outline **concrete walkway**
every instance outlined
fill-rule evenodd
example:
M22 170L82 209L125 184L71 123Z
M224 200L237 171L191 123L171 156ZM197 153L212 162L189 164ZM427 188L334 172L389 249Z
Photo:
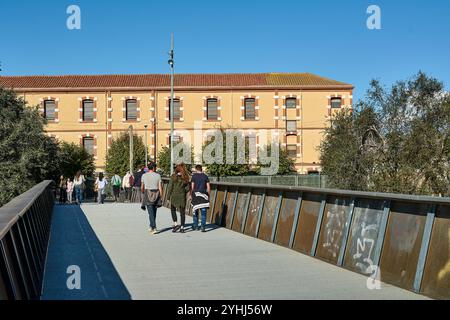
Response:
M136 204L85 204L80 206L55 206L42 298L49 299L238 299L424 299L425 297L383 283L381 290L369 290L366 286L366 277L285 248L222 228L209 229L206 233L196 232L189 230L184 234L170 232L171 220L169 209L163 208L158 210L157 223L161 233L155 236L148 233L148 215ZM67 267L76 265L81 271L81 290L68 290L66 282L73 272L67 274ZM187 216L187 224L192 222Z

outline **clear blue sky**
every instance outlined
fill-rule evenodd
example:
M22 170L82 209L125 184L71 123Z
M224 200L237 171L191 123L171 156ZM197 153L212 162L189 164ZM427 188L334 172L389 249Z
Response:
M0 4L0 58L3 70L2 75L24 75L148 73L168 73L167 54L171 32L175 32L176 73L298 72L310 72L354 84L356 97L361 97L367 88L370 80L376 78L388 85L399 79L405 79L422 70L442 80L449 89L450 82L450 0L376 0L372 1L358 0L333 1L327 0L305 1L301 0L227 1L200 0L146 1L66 0L42 1L2 0ZM366 29L367 7L371 4L380 5L382 12L382 30L374 31ZM80 5L82 24L81 30L67 30L66 25L66 8L72 4Z

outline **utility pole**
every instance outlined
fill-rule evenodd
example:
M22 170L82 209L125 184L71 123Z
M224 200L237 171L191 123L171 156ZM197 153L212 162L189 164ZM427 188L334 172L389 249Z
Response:
M133 141L133 128L131 124L128 129L129 133L129 157L130 161L129 162L130 174L134 173L133 172L133 148L134 150Z
M146 124L144 125L145 131L145 165L149 164L148 163L148 150L147 133L147 129L148 125Z
M174 37L172 32L171 35L171 49L169 53L170 58L168 61L169 64L171 69L171 77L170 79L171 83L171 87L170 110L170 119L171 123L170 138L170 172L171 176L173 174L174 158L174 138L173 140L174 132L174 109L173 105L174 99Z

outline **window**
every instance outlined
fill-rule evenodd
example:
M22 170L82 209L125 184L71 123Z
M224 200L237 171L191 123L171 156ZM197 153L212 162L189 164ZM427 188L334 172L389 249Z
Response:
M295 120L287 120L286 123L286 131L289 132L293 132L297 131L297 121Z
M130 99L126 100L126 120L137 120L137 103L136 99Z
M83 146L86 151L90 154L93 155L94 153L94 139L91 137L86 137L84 138L83 139Z
M290 108L295 109L297 106L297 99L295 98L287 98L286 101L286 108Z
M94 101L92 100L83 100L83 108L82 106L83 112L83 121L93 121L94 119Z
M176 145L180 142L181 142L181 137L177 135L174 135L173 138L174 147ZM169 136L169 147L171 143L171 136Z
M288 157L293 158L297 158L297 146L295 145L287 145L286 147L287 155Z
M210 120L217 120L218 118L218 103L217 99L208 99L207 102L207 119Z
M341 108L342 101L341 98L332 98L331 101L331 108Z
M176 120L180 120L181 116L180 101L179 99L174 99L173 102L174 118L172 119ZM170 108L171 101L169 98L168 102L169 112L169 119L171 119Z
M54 100L45 100L44 103L44 117L48 120L55 120L55 113L56 105Z
M244 100L244 119L249 120L254 120L256 115L255 110L255 99L251 98L248 98Z

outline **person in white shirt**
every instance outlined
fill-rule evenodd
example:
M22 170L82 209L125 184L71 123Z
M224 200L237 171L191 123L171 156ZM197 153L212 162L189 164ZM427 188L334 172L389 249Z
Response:
M84 176L81 172L81 170L79 170L76 174L74 178L74 183L75 197L76 202L80 205L82 203L83 199L83 195L85 187L85 181L86 181Z
M131 175L129 171L128 170L126 174L123 178L122 181L122 187L125 191L125 201L131 201L131 194L132 186L131 182L133 176Z
M97 186L98 193L97 200L98 204L104 204L105 192L105 188L108 183L107 181L104 177L103 173L99 173L99 175L95 183Z

